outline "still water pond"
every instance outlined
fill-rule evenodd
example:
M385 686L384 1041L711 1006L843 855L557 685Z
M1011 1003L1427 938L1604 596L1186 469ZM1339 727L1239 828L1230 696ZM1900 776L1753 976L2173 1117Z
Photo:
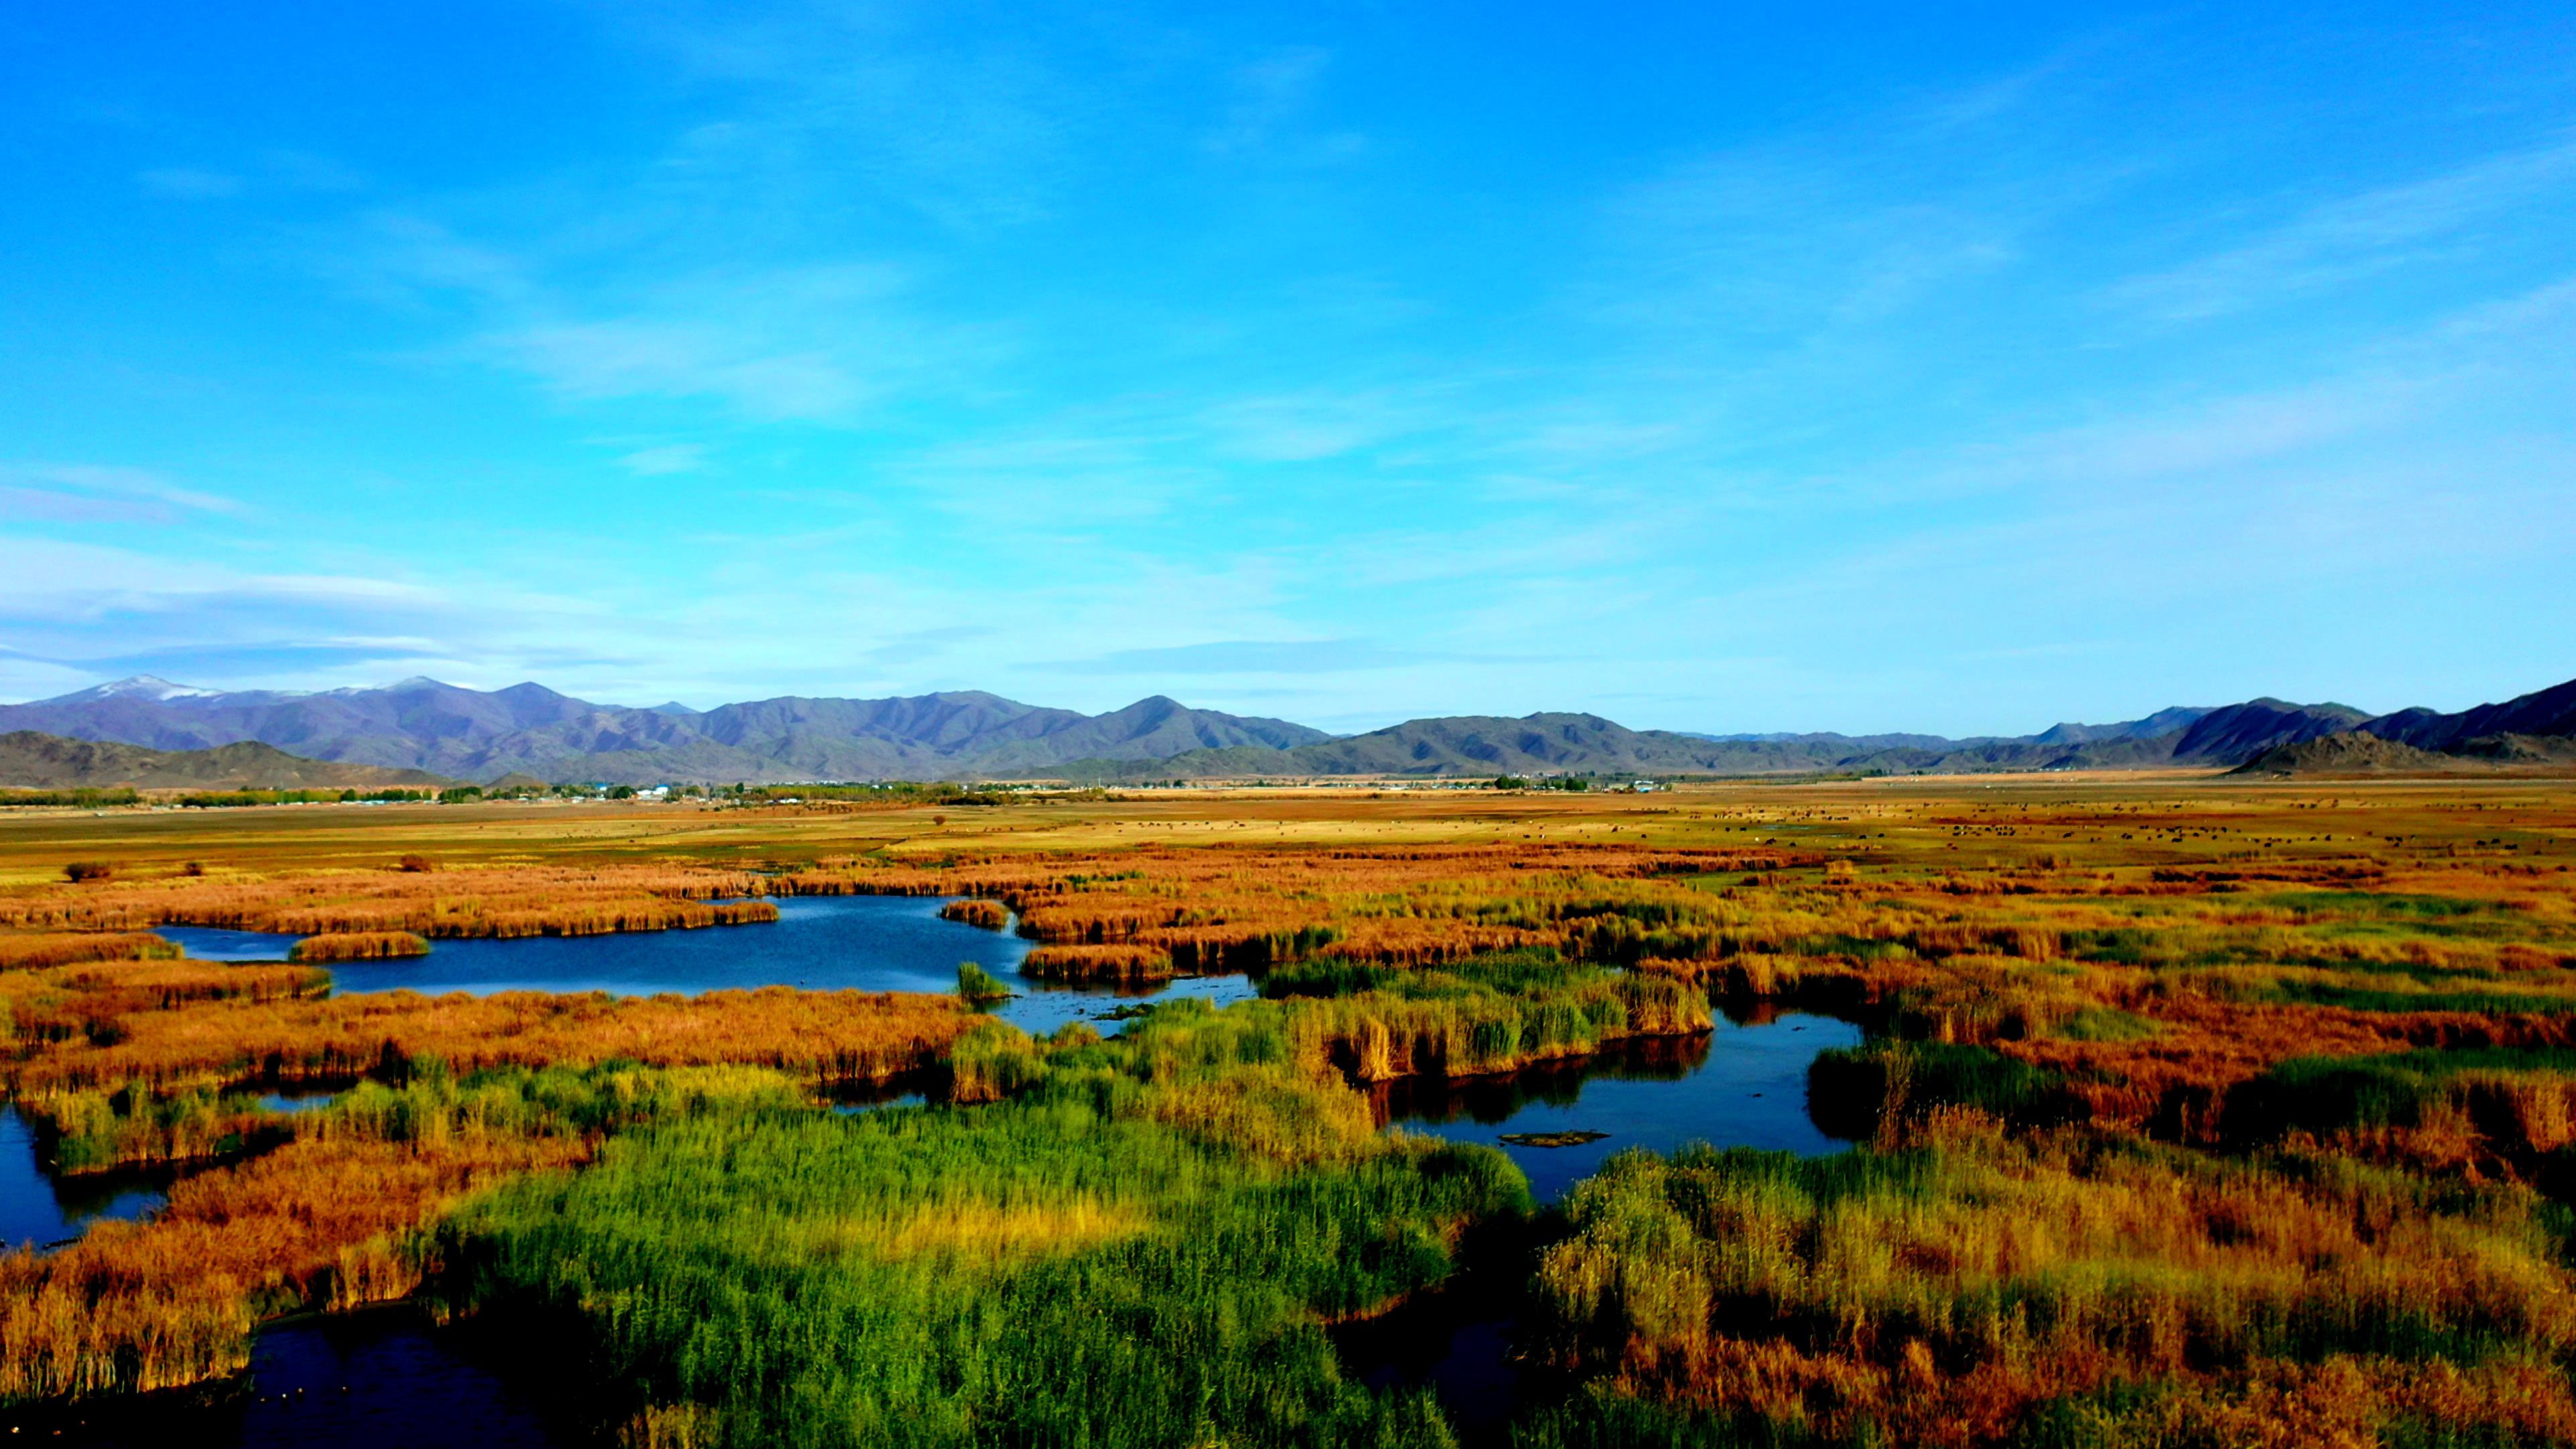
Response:
M1067 987L1024 976L1018 970L1031 944L1018 936L941 919L939 898L880 896L777 897L778 922L591 936L435 940L428 956L330 965L337 994L411 990L427 994L526 991L644 995L783 985L802 989L922 992L953 992L959 963L973 960L1021 994L993 1014L1041 1036L1070 1020L1093 1020L1104 1034L1117 1033L1116 1008L1142 1000L1194 996L1222 1004L1251 997L1255 991L1242 976L1185 979L1151 991ZM168 925L157 930L198 960L280 960L299 936Z
M959 961L976 961L1022 994L994 1013L1035 1034L1083 1018L1114 1034L1121 1007L1187 994L1224 1004L1256 994L1241 976L1188 979L1146 992L1061 987L1021 975L1025 940L938 918L941 900L915 897L780 898L778 923L585 937L436 941L428 957L332 965L336 991L688 993L776 985L822 990L950 992ZM1648 1044L1574 1064L1481 1082L1396 1082L1375 1094L1381 1120L1406 1130L1498 1146L1524 1169L1539 1200L1552 1203L1621 1148L1669 1151L1692 1141L1820 1154L1846 1145L1818 1131L1806 1113L1806 1070L1817 1051L1859 1043L1859 1029L1829 1018L1797 1015L1720 1028L1708 1038ZM546 1445L570 1442L562 1420L532 1386L411 1315L394 1313L271 1325L258 1335L250 1396L222 1410L185 1415L187 1441L223 1447L366 1443L373 1449L434 1444ZM1429 1385L1471 1440L1495 1433L1516 1404L1508 1306L1471 1272L1457 1285L1377 1322L1334 1332L1347 1373L1375 1386ZM0 1227L14 1240L59 1241L91 1217L146 1212L159 1197L130 1191L98 1202L63 1192L37 1170L32 1136L13 1110L0 1117ZM165 926L160 932L200 960L280 960L296 936ZM1501 1141L1530 1134L1600 1134L1562 1147ZM167 1419L149 1434L94 1442L171 1443Z
M1860 1028L1834 1018L1791 1014L1743 1024L1721 1023L1708 1037L1643 1042L1578 1062L1498 1078L1457 1082L1416 1078L1384 1085L1373 1096L1381 1120L1407 1131L1496 1146L1521 1166L1541 1204L1556 1202L1619 1150L1639 1147L1667 1154L1690 1143L1790 1151L1812 1157L1851 1145L1818 1130L1807 1112L1807 1071L1819 1051L1860 1044ZM1374 1388L1429 1388L1466 1444L1498 1443L1519 1403L1520 1382L1511 1354L1516 1328L1517 1280L1479 1269L1470 1253L1465 1270L1438 1292L1422 1295L1381 1318L1340 1326L1331 1333L1345 1373ZM1504 1141L1506 1137L1556 1136L1563 1146Z
M549 1386L462 1330L436 1327L407 1306L282 1321L263 1328L254 1343L249 1390L211 1406L148 1401L68 1411L56 1420L30 1419L42 1443L91 1445L96 1449L310 1449L439 1449L469 1445L500 1449L544 1449L587 1442L568 1401L546 1392Z
M32 1245L39 1253L79 1236L93 1220L140 1218L167 1201L161 1188L167 1175L128 1172L57 1177L43 1168L33 1125L12 1105L0 1111L0 1251Z
M1523 1169L1540 1203L1554 1202L1618 1150L1640 1147L1666 1153L1692 1142L1820 1154L1849 1145L1818 1130L1807 1111L1807 1068L1820 1050L1859 1045L1860 1028L1832 1018L1794 1013L1751 1025L1720 1024L1708 1037L1647 1041L1577 1062L1486 1080L1409 1079L1384 1085L1374 1096L1381 1119L1410 1131L1499 1147ZM1594 1140L1542 1147L1503 1139L1551 1134L1600 1135Z

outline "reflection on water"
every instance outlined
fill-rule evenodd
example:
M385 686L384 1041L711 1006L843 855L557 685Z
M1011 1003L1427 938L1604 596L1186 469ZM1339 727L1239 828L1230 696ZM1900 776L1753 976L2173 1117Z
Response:
M1509 1356L1512 1321L1505 1285L1489 1281L1496 1275L1476 1274L1437 1292L1418 1295L1378 1318L1336 1326L1329 1334L1347 1376L1376 1391L1429 1388L1441 1404L1443 1415L1464 1444L1498 1442L1520 1403L1519 1383Z
M1859 1027L1820 1015L1764 1015L1741 1024L1721 1024L1710 1036L1645 1040L1578 1062L1555 1064L1504 1077L1457 1080L1414 1078L1379 1085L1371 1095L1380 1121L1410 1131L1499 1147L1523 1169L1540 1203L1555 1203L1617 1151L1637 1147L1667 1153L1690 1143L1785 1150L1813 1156L1849 1146L1817 1129L1807 1113L1808 1066L1822 1049L1859 1045ZM1376 1321L1339 1326L1331 1333L1346 1374L1375 1388L1431 1388L1464 1444L1499 1442L1520 1397L1511 1354L1516 1287L1527 1271L1480 1269L1462 1255L1466 1266L1440 1292L1418 1296ZM1501 1139L1566 1133L1568 1145L1543 1147Z
M1161 997L1198 996L1222 1004L1257 994L1242 976L1188 979L1150 990L1068 987L1021 975L1019 967L1032 944L1017 936L939 918L942 898L886 896L777 897L778 922L571 937L437 939L426 956L332 964L335 994L361 994L397 990L484 995L513 990L624 995L680 994L781 985L805 989L949 993L960 961L981 964L1019 994L992 1013L1034 1034L1047 1035L1069 1021L1089 1020L1106 1036L1122 1025L1109 1014L1122 1004ZM282 960L298 936L177 926L158 930L198 960Z
M542 1398L549 1384L524 1371L496 1372L492 1358L460 1330L433 1328L424 1315L406 1307L297 1319L266 1326L255 1338L248 1388L210 1407L175 1396L171 1401L104 1404L77 1411L64 1436L43 1441L131 1449L348 1449L438 1449L467 1445L509 1449L548 1449L578 1441L571 1408Z
M168 1173L119 1172L55 1177L40 1161L34 1127L13 1104L0 1113L0 1248L12 1249L31 1244L40 1251L76 1238L92 1220L141 1218L165 1203Z
M1636 1146L1667 1153L1689 1142L1788 1150L1811 1156L1848 1145L1820 1131L1809 1118L1806 1105L1807 1067L1821 1049L1858 1045L1860 1028L1828 1017L1792 1014L1749 1025L1722 1024L1707 1037L1649 1039L1582 1061L1541 1067L1506 1077L1457 1080L1418 1077L1381 1085L1372 1095L1381 1121L1456 1140L1498 1146L1524 1170L1540 1202L1553 1202L1617 1151ZM1556 1147L1513 1144L1503 1137L1550 1133L1600 1133L1598 1140Z
M831 1103L828 1109L842 1116L855 1116L888 1109L926 1106L929 1100L926 1094L918 1091L903 1091L864 1100L847 1100Z
M197 926L164 925L153 928L153 933L179 946L188 958L205 961L232 962L283 961L292 947L306 937L301 935L247 931Z

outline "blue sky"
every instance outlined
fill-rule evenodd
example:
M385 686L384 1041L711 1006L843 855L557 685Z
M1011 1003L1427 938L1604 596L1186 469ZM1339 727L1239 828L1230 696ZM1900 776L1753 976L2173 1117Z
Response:
M264 5L45 7L15 17L0 88L0 699L36 698L137 671L207 685L325 687L424 674L489 688L525 679L623 704L973 688L1096 711L1148 694L1353 730L1425 714L1590 709L1640 727L2014 732L2258 695L2457 708L2576 676L2576 24L2564 6L1597 8L1550 6Z

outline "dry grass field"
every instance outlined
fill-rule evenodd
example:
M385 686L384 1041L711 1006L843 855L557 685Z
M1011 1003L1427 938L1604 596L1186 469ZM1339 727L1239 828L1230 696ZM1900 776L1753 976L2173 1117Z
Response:
M2576 1436L2567 1208L2576 1191L2576 784L2543 780L2281 783L2107 775L1705 785L1639 794L1404 788L1169 790L942 805L501 804L13 814L0 819L0 974L11 1090L85 1162L207 1161L168 1215L6 1270L0 1390L23 1397L166 1384L231 1370L257 1313L401 1292L425 1270L403 1255L457 1205L513 1172L585 1161L633 1115L470 1104L447 1073L761 1070L782 1094L945 1064L963 1101L1041 1092L1096 1045L1008 1039L947 999L765 992L730 1000L322 998L318 968L179 962L147 932L179 922L436 937L690 927L767 909L712 899L845 892L955 895L1005 905L1052 974L1130 979L1244 970L1272 1000L1231 1012L1310 1104L1398 1075L1496 1073L1633 1038L1705 1031L1713 1006L1802 1006L1862 1021L1869 1044L1818 1061L1811 1108L1865 1147L1815 1164L1735 1154L1619 1159L1546 1226L1525 1355L1573 1396L1522 1424L1525 1443L2236 1443L2256 1420L2307 1426L2276 1442L2553 1444ZM364 1078L427 1098L420 1128L269 1121L234 1092L247 1083ZM1141 1063L1149 1120L1210 1121L1224 1094ZM382 1212L320 1213L376 1170L392 1173ZM300 1223L224 1236L195 1205ZM388 1287L348 1290L344 1260Z

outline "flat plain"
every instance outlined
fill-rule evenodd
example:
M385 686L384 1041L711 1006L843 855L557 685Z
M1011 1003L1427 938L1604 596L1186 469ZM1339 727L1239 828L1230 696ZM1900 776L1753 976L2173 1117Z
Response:
M559 1325L600 1430L631 1443L1452 1443L1456 1408L1424 1385L1366 1385L1336 1355L1332 1330L1432 1298L1467 1268L1506 1285L1517 1409L1496 1433L1538 1444L2532 1444L2576 1441L2568 1202L2576 1173L2576 784L2542 779L2266 782L2164 773L1696 785L1641 794L1354 786L972 795L947 803L542 804L12 812L0 822L0 993L10 1008L7 1083L66 1171L182 1170L161 1213L0 1261L0 1394L34 1417L139 1392L223 1393L264 1319L409 1297L447 1318ZM973 898L1005 907L1038 972L1148 986L1179 974L1246 973L1262 1000L1156 1005L1107 1041L1086 1024L1033 1040L946 996L771 990L690 998L331 996L325 967L188 962L149 934L156 925L221 925L368 941L705 927L778 898L851 892ZM1539 1206L1501 1153L1380 1128L1368 1090L1405 1077L1493 1078L1785 1008L1859 1022L1864 1045L1815 1058L1806 1110L1853 1147L1821 1157L1720 1150L1623 1154L1557 1204ZM928 1102L844 1117L825 1103L906 1083ZM281 1113L257 1099L283 1084L340 1092L324 1110Z

